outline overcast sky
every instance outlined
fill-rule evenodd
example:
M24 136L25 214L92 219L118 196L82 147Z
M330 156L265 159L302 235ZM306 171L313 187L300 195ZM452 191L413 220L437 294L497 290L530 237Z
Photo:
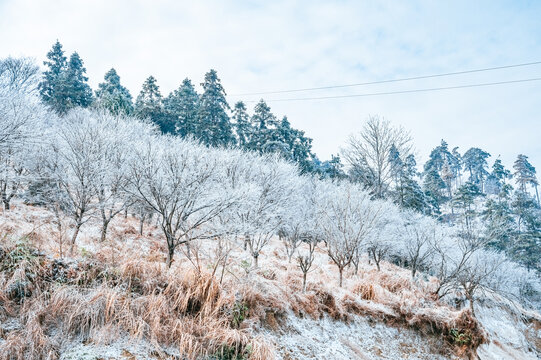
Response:
M91 85L95 88L107 70L114 67L135 98L146 76L155 75L164 95L176 88L186 76L198 85L209 68L216 69L229 96L230 105L242 98L251 109L260 96L231 96L241 93L291 89L382 80L537 61L541 61L541 1L294 1L152 1L0 0L0 56L31 56L41 63L57 38L68 54L76 50L83 57ZM275 102L276 99L395 91L541 77L541 65L442 78L300 93L263 95L277 116L287 115L294 126L304 130L312 139L315 152L324 159L338 152L348 135L359 130L369 115L379 115L411 131L421 164L425 161L429 151L444 138L451 147L459 146L462 153L474 145L492 153L491 163L499 154L509 167L518 153L525 153L541 173L541 81L497 86L423 93L308 101Z

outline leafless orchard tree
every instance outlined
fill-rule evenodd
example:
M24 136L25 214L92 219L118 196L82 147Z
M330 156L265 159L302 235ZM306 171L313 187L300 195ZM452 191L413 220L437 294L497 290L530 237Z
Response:
M374 230L382 213L381 203L370 201L370 195L357 185L349 183L333 184L326 182L322 182L318 208L319 216L319 223L327 248L328 255L338 268L339 272L339 285L342 286L344 269L349 266L359 248L368 235Z
M259 160L258 166L254 170L254 175L242 205L238 210L238 220L244 229L245 241L253 259L253 265L256 269L259 265L258 261L261 250L265 247L283 223L285 214L291 204L292 196L298 187L299 179L295 166L285 162L274 155L267 155Z
M444 233L442 227L434 220L412 212L408 212L404 214L403 225L399 228L400 233L402 257L406 260L408 266L411 270L411 275L414 279L420 268L429 266L435 250L444 239Z
M167 245L167 266L171 267L176 247L185 244L189 245L190 240L205 235L204 226L226 209L232 206L236 201L236 197L219 183L220 161L218 150L212 151L193 142L184 141L173 137L162 136L148 138L135 148L134 157L130 160L127 191L159 215L162 229Z
M348 139L346 147L341 151L349 167L354 179L358 179L370 192L375 198L383 198L388 190L391 179L391 165L389 159L393 144L404 158L411 153L412 147L410 134L402 128L393 128L388 120L381 119L377 116L370 116L358 135L353 135Z
M29 171L35 150L35 145L39 138L46 112L44 107L39 103L35 89L37 85L39 68L28 59L20 59L8 58L0 60L0 194L4 209L9 211L11 199L17 195L28 183Z

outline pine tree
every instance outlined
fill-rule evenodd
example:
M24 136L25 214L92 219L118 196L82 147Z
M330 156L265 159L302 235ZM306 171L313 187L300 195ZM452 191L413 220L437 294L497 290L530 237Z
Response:
M527 185L534 187L537 200L539 205L539 196L537 188L538 184L538 181L536 177L536 170L534 166L529 163L527 156L519 154L516 161L514 163L513 167L515 171L513 175L517 184L521 192L527 192Z
M225 97L226 94L223 88L215 70L211 69L205 76L204 82L201 84L204 91L200 99L200 104L198 110L198 123L197 136L203 143L213 146L227 146L235 143L235 137L234 137L230 120L227 111L229 107Z
M441 178L438 172L434 167L425 172L423 178L423 187L427 200L430 205L432 209L431 213L434 215L438 215L440 212L440 206L446 199L442 192L442 190L446 188L446 186L444 182Z
M175 133L174 123L170 119L165 116L162 103L162 96L159 90L156 79L152 76L149 76L143 84L142 89L136 100L135 107L135 111L138 116L142 118L147 118L158 125L158 126L163 133Z
M199 102L199 96L190 80L185 78L178 89L173 91L163 102L165 111L170 120L174 125L175 128L174 133L183 137L191 135L192 136L197 136L197 117Z
M47 54L48 61L44 61L44 65L49 68L43 73L43 79L39 85L39 89L42 101L58 113L65 113L66 107L63 101L64 97L63 82L64 81L63 76L67 68L67 59L64 54L62 47L58 39L50 51Z
M87 107L91 105L93 100L92 90L88 84L88 77L86 77L86 70L83 64L83 61L76 51L70 57L64 78L65 94L67 108L66 110L76 107Z
M509 170L505 168L501 160L498 157L495 161L492 167L492 172L487 176L485 187L485 191L487 194L498 195L502 192L508 192L509 188L505 181L510 178L511 174Z
M486 225L486 234L487 238L491 239L488 245L499 251L507 251L511 244L515 231L513 215L509 202L506 200L495 201L494 199L488 199L485 203L483 212L482 213L482 218Z
M249 148L260 153L267 152L267 145L272 139L272 132L277 126L277 119L272 113L270 108L262 98L254 108L254 112L251 118L251 122L254 132L250 143Z
M470 229L473 223L473 220L477 214L475 210L472 206L475 202L475 199L483 195L478 186L473 183L468 181L463 185L458 188L452 200L454 205L463 210L461 218L464 222L466 229Z
M331 160L327 160L322 163L315 156L313 161L315 170L315 172L319 173L320 179L328 179L339 180L344 179L347 177L343 169L343 165L340 157L337 153L337 155L331 155Z
M112 68L104 75L104 82L100 83L96 92L96 105L104 108L108 110L113 114L131 114L133 111L133 104L132 97L128 89L121 85L119 76L114 68Z
M470 174L469 181L475 184L479 187L481 191L484 191L484 181L489 174L487 169L488 167L487 158L491 156L490 154L478 148L470 148L463 156L464 167L468 170Z
M394 145L391 149L389 157L389 161L391 168L391 176L393 180L394 187L391 193L391 195L395 203L404 208L412 209L424 213L427 211L428 206L426 197L415 178L418 174L416 167L416 161L414 155L410 154L405 160L401 159L400 154L397 148Z
M247 148L251 141L253 135L253 131L249 116L245 105L241 100L235 104L233 111L233 117L232 117L236 135L239 147L243 148Z

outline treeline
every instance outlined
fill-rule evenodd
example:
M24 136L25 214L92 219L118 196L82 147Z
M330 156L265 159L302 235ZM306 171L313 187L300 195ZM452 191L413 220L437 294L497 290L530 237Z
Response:
M90 88L81 57L76 52L67 58L61 44L57 41L47 55L47 59L44 63L47 68L39 85L41 100L60 115L64 115L71 109L77 107L90 107L107 109L113 114L124 114L150 120L158 126L162 133L174 135L184 138L191 137L208 146L238 147L261 153L278 153L286 160L297 163L303 173L319 173L322 177L334 175L336 160L321 162L312 151L312 139L306 136L304 131L293 128L286 116L280 119L275 116L264 100L257 102L250 116L245 104L240 100L231 107L226 100L226 93L215 69L207 72L201 85L203 92L199 94L190 79L184 79L178 88L166 96L162 95L155 77L149 76L145 81L139 94L134 102L129 90L122 85L119 76L114 68L107 72L95 92Z
M433 149L421 172L419 172L412 150L412 139L404 129L393 128L389 122L372 116L366 123L362 131L349 139L343 153L349 168L347 176L350 181L359 183L376 198L388 198L403 208L412 209L423 214L431 216L451 225L470 227L478 221L484 226L483 235L491 239L487 246L504 252L530 269L541 271L541 212L535 167L529 162L527 155L519 154L514 162L512 170L506 168L498 157L489 165L490 153L474 146L462 154L457 147L450 149L445 141Z

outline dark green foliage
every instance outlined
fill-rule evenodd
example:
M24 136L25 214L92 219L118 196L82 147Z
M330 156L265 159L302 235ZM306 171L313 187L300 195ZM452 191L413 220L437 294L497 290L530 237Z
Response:
M120 78L114 68L112 68L104 75L104 82L99 84L96 93L96 105L104 108L108 110L113 114L131 114L133 111L133 101L129 90L120 84Z
M197 117L199 102L199 96L190 80L186 78L178 89L169 94L169 96L163 100L164 109L167 117L171 120L167 122L174 124L174 133L183 137L190 136L197 136Z
M198 125L196 133L196 137L205 144L212 146L226 146L235 144L236 140L233 133L231 123L227 113L229 106L225 97L226 93L215 70L211 69L205 76L204 82L201 84L203 88L203 93L200 98L198 110Z
M64 54L62 47L58 40L47 54L47 61L44 61L44 65L48 68L43 74L43 79L39 85L39 89L42 101L52 107L55 111L59 112L63 111L63 95L61 83L63 74L67 67L67 59Z
M135 112L138 117L148 119L155 123L159 127L162 132L172 134L175 130L175 125L173 121L165 115L162 103L162 96L159 90L156 79L152 76L149 76L143 84L142 89L136 100L135 107Z
M254 131L250 122L250 119L245 105L241 100L235 104L233 111L233 117L232 117L235 129L235 132L237 136L237 140L239 147L244 148L248 148L251 139Z
M343 169L343 165L341 161L340 155L331 155L331 160L327 160L322 162L314 156L313 164L314 172L320 175L320 179L334 179L339 180L346 179L347 176Z
M93 101L91 88L88 84L88 79L85 74L86 70L80 57L77 52L73 53L67 62L61 44L57 41L53 46L52 50L47 54L48 61L43 62L49 68L44 72L43 79L39 86L41 96L44 103L48 105L59 114L64 114L71 109L75 107L88 107Z
M473 183L479 187L483 192L484 188L484 181L489 174L487 169L488 167L487 158L490 157L490 154L478 148L470 148L463 156L464 168L470 173L469 181Z

